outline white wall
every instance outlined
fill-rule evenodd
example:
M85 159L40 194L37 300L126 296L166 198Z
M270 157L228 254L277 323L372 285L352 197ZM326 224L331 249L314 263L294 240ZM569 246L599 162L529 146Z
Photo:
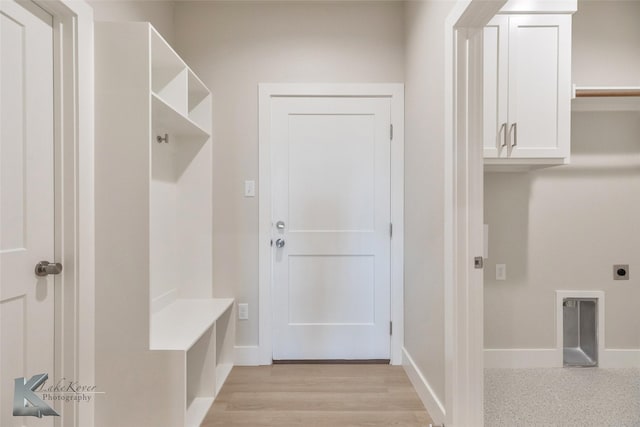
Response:
M173 14L173 2L161 0L87 0L94 10L94 19L97 21L116 21L151 22L164 38L171 44L174 39Z
M406 23L405 38L406 46L405 91L405 306L405 349L442 403L445 396L444 349L444 189L444 22L455 3L450 1L412 1L406 3Z
M636 0L595 1L591 0L580 0L573 22L572 66L574 83L578 85L619 85L640 86L640 2Z
M178 2L175 6L176 49L213 92L214 142L214 293L218 295L234 295L238 301L249 303L249 320L237 322L237 344L249 346L258 344L258 198L243 198L243 181L258 179L258 82L402 82L404 78L404 4L399 2L202 2Z
M640 293L640 237L636 226L640 211L640 113L597 113L572 113L572 153L570 165L517 174L485 174L485 221L490 227L489 259L485 268L485 348L554 348L556 344L555 315L555 289L604 290L606 300L605 337L607 348L640 348L640 313L637 309ZM583 85L640 85L640 2L604 2L582 1L574 18L573 76L576 83ZM612 281L612 264L630 264L630 281ZM507 281L495 281L495 263L507 263Z

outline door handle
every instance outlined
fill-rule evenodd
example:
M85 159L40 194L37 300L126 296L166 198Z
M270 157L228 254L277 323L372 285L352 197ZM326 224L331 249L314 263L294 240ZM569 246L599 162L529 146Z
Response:
M47 261L40 261L35 268L35 274L40 277L44 277L48 275L57 275L61 273L63 269L62 263L50 263Z
M275 243L277 248L283 248L285 246L285 242L284 239L278 238Z
M511 126L511 127L513 131L513 143L511 146L511 148L513 148L517 146L517 123L513 123ZM505 139L506 141L506 136Z
M506 126L507 128L507 124L506 122L501 125L501 126L498 133L498 139L500 139L500 135L502 132L503 138L503 142L501 146L502 148L506 147L507 143L507 131Z

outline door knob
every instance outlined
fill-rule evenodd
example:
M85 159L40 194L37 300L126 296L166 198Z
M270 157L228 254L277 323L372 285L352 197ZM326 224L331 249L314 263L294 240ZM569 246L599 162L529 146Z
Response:
M283 248L285 245L285 243L284 239L277 239L275 243L277 248Z
M46 261L42 261L37 264L36 263L35 272L36 275L42 277L49 275L56 275L62 272L63 267L61 263L50 263Z

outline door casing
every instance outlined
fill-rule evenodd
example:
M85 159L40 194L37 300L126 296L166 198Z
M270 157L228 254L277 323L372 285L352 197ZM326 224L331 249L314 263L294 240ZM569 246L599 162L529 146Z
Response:
M445 25L445 190L444 194L445 206L445 281L445 413L436 422L455 427L484 425L483 387L484 383L483 334L484 323L483 280L482 270L474 269L474 257L483 255L483 133L482 122L483 94L482 39L483 28L504 5L507 0L458 0Z
M246 347L236 347L236 364L257 365L272 365L272 341L271 336L272 292L273 276L270 244L272 227L271 208L271 172L270 109L271 99L275 97L320 96L349 97L380 97L389 98L391 102L391 122L393 126L393 138L391 143L391 219L393 226L393 236L391 240L391 319L393 323L393 333L391 337L391 364L398 365L402 363L403 329L403 298L404 170L404 85L400 83L372 84L311 84L263 83L259 86L259 256L259 342L257 346Z
M81 0L32 0L35 4L53 15L54 67L54 208L55 258L62 260L65 274L55 279L55 326L54 377L74 380L86 385L94 385L94 246L94 89L93 30L93 11L89 4ZM94 425L94 402L79 403L75 402L64 407L56 407L61 416L54 421L56 426L73 427Z

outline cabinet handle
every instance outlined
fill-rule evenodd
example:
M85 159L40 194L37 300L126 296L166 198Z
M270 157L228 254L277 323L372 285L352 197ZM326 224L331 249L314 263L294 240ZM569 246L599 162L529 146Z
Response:
M511 148L513 148L517 146L517 123L513 123L511 126L513 133L514 137L513 138L513 143L511 146Z
M501 126L498 133L498 140L500 135L502 132L503 138L503 143L501 146L501 148L503 148L507 146L507 134L506 130L507 124L506 122L501 125Z

